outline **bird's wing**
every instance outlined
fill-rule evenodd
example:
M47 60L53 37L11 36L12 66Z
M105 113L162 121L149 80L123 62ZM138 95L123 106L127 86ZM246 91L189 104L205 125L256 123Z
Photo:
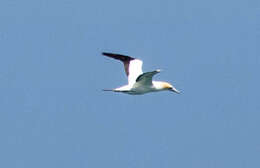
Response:
M152 85L152 79L154 75L160 72L160 70L154 70L156 71L147 72L140 75L138 77L136 80L136 83L143 85Z
M102 54L109 57L122 61L124 64L125 71L128 78L128 83L132 85L133 84L134 84L138 76L142 74L142 61L138 59L133 58L129 56L118 54L113 53L109 53L103 52Z

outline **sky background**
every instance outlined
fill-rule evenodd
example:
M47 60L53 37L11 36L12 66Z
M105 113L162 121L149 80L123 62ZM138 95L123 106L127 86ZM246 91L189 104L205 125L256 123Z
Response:
M260 6L258 0L220 0L216 1L198 0L133 0L129 1L115 0L0 0L0 7L0 167L7 168L99 168L103 167L122 168L260 168L260 80L259 76L260 68L259 46L260 42ZM100 52L115 52L143 59L143 71L151 71L158 68L164 70L154 78L170 82L183 93L179 95L169 92L152 93L140 96L131 96L118 93L102 92L103 88L113 88L126 84L127 80L121 63L102 56Z

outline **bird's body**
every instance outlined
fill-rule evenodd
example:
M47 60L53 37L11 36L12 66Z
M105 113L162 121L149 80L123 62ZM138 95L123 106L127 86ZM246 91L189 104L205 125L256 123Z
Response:
M152 81L152 77L156 74L160 72L160 70L157 70L149 72L143 73L142 68L142 61L128 56L118 54L108 53L101 53L104 55L121 61L124 63L125 71L128 77L128 85L125 85L118 88L107 90L103 90L105 91L109 91L120 92L132 95L139 95L151 92L155 92L159 91L168 90L178 93L180 92L176 89L170 84L166 82L160 81Z

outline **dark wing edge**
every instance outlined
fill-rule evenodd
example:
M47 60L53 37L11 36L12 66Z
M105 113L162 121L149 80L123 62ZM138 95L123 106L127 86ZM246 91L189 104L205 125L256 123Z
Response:
M148 77L149 78L150 76L150 81L154 75L160 72L160 70L154 70L156 71L146 72L142 74L137 77L136 82L139 82L144 79Z
M124 61L122 62L129 61L136 59L131 57L130 56L118 54L112 53L103 52L102 54L109 57L119 60Z
M129 75L129 65L130 61L136 59L129 56L118 54L112 53L102 52L103 55L108 57L116 59L122 61L124 64L125 71L127 76Z

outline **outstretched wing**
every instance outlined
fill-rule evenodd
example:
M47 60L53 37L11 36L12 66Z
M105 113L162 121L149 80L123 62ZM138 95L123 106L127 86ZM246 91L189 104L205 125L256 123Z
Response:
M127 76L128 76L128 83L131 85L133 85L135 82L138 76L142 74L142 61L138 59L133 58L129 56L118 54L113 53L109 53L103 52L102 54L109 57L122 61L124 64L125 71Z
M136 83L138 83L142 85L152 85L152 79L154 75L160 72L160 70L154 70L156 71L147 72L140 75L138 77L136 80Z
M127 76L129 75L129 67L130 61L136 59L129 56L119 54L109 53L103 52L102 54L111 58L112 58L122 61L124 64L125 71Z

